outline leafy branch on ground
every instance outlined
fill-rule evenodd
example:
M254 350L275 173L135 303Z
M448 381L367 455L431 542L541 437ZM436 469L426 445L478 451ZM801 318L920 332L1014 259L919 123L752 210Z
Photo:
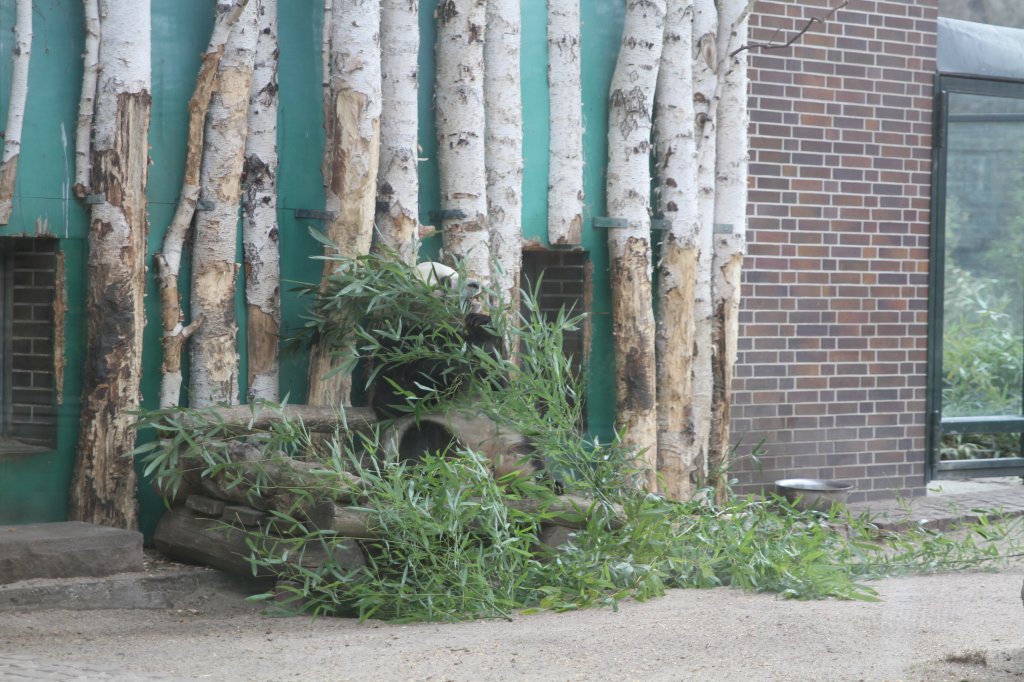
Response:
M878 599L868 581L910 573L998 567L1019 550L1020 521L984 516L950 534L919 527L884 533L868 516L853 516L838 507L827 513L800 510L781 498L734 497L717 507L706 494L682 504L640 491L633 455L617 442L599 443L586 437L583 428L583 382L562 350L562 334L581 320L565 311L549 320L541 313L535 292L523 292L524 313L513 325L501 310L491 310L493 330L516 350L507 356L469 348L459 339L469 300L423 285L409 267L383 256L366 256L343 264L312 308L310 329L332 336L354 366L371 358L376 366L423 358L429 353L467 378L457 395L409 395L411 413L472 402L472 407L529 436L564 489L596 500L584 527L571 531L559 546L547 546L545 504L556 498L549 480L512 476L496 481L481 454L455 447L431 454L415 465L383 457L381 429L336 433L325 442L311 438L301 423L284 420L264 431L237 433L218 420L215 411L177 410L145 414L139 426L156 428L161 437L137 449L147 474L175 489L184 476L219 477L248 486L254 496L291 500L289 507L274 509L273 533L251 532L248 541L253 566L272 569L280 575L276 591L258 596L285 610L408 621L506 617L518 610L569 610L660 596L668 589L727 586L797 598ZM376 537L362 540L367 565L348 569L331 559L335 546L351 541L313 525L303 513L311 504L343 495L353 498L356 510L371 515ZM307 462L303 485L282 491L274 467L287 458ZM293 558L314 545L329 559L314 569ZM524 514L510 501L539 500L539 514ZM608 523L613 505L624 508L624 524ZM410 331L424 348L395 340ZM256 452L239 461L238 448Z

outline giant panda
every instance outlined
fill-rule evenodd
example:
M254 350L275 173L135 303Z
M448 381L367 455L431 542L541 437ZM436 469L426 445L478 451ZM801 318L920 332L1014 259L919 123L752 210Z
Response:
M384 364L377 367L381 359L370 358L370 363L376 373L369 387L370 405L379 419L394 419L409 413L410 402L406 392L421 401L434 393L452 398L463 390L469 379L468 373L448 362L436 359L425 359L403 364ZM440 295L454 295L463 298L467 304L463 322L463 328L458 337L440 339L445 345L454 342L484 349L487 353L504 354L504 340L491 327L491 317L482 311L478 298L482 289L479 281L471 279L461 282L457 271L441 263L425 262L415 266L416 275L426 283L437 287ZM386 355L393 351L398 351L414 342L381 338L379 342ZM407 335L418 338L424 330L417 328ZM426 329L428 338L432 331Z
M427 452L442 452L453 446L469 449L487 458L496 479L512 473L530 477L543 472L544 466L529 438L487 415L465 407L460 409L438 406L437 410L425 410L421 407L417 416L410 415L408 392L418 400L425 400L435 391L448 397L471 398L463 395L470 383L470 369L455 366L442 360L421 360L400 365L383 365L378 368L370 385L370 405L378 418L390 422L383 434L386 455L399 461L415 463ZM455 341L484 349L487 353L504 354L504 339L491 328L491 317L483 311L478 298L482 291L481 283L472 279L461 280L455 269L437 262L424 262L415 266L416 275L425 283L438 287L438 294L461 296L467 304L461 334ZM381 340L382 346L400 349L402 341Z

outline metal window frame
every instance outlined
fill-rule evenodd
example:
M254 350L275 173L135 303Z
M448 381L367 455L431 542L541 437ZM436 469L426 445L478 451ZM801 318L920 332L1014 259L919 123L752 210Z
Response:
M945 241L949 96L951 92L989 96L1010 97L1024 100L1024 81L936 74L934 82L932 177L930 243L926 409L926 454L925 471L926 481L946 478L1024 475L1024 457L991 459L941 461L941 443L943 435L950 434L1022 432L1021 448L1024 452L1024 416L960 417L942 417L942 378L945 252Z

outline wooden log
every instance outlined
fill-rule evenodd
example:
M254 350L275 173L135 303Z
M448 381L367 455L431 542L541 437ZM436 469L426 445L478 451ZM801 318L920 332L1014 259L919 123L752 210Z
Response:
M227 506L225 502L200 495L194 494L189 494L186 499L185 503L185 507L200 516L213 519L221 518L225 508Z
M197 495L236 504L245 504L260 510L294 514L301 520L314 520L313 507L326 501L349 503L359 495L362 479L348 472L329 469L320 463L295 460L282 455L260 459L263 455L256 445L246 444L230 452L235 467L205 477L206 464L199 459L191 458L182 460L183 475L176 492L168 482L153 482L153 488L158 495L169 499L171 506L185 504L189 496Z
M287 405L279 407L241 405L228 407L215 407L204 410L204 415L213 415L226 426L239 432L262 431L270 429L273 425L288 421L301 422L308 431L316 433L346 432L350 430L361 430L374 426L378 421L370 408L346 407L343 414L338 408L307 405ZM186 426L193 424L199 425L209 420L209 416L196 419L187 417L184 422Z
M250 561L251 550L246 542L246 532L219 521L202 518L183 508L174 508L162 516L154 535L154 543L160 552L173 559L210 566L233 574L250 577L269 578L288 571L288 566L299 566L311 570L320 569L328 560L328 553L324 546L317 542L308 542L298 551L292 553L290 562L279 571L254 566ZM365 566L366 562L358 543L349 540L331 548L332 559L341 569L350 569ZM274 538L268 538L268 542L273 542Z
M595 511L595 500L576 495L564 495L553 500L521 499L506 499L505 504L509 507L525 514L533 516L543 515L542 521L545 527L556 526L571 529L577 529L587 527L590 517ZM342 536L363 539L382 537L382 530L376 520L374 512L370 510L335 505L333 518L328 528ZM611 505L608 511L607 525L611 528L620 528L625 522L624 510L617 505Z

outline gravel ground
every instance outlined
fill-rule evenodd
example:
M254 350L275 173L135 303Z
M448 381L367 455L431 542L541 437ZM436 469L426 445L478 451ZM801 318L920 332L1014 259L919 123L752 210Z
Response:
M1020 594L1024 567L998 573L965 573L894 579L878 582L881 603L826 601L796 602L729 589L671 591L666 597L644 603L626 602L617 610L597 609L571 613L518 616L510 621L483 621L453 624L392 625L339 619L269 618L225 595L213 595L172 610L44 611L0 614L0 679L24 679L4 670L4 654L11 670L36 669L36 679L131 679L144 673L168 679L247 680L787 680L1024 680L1024 613ZM66 676L77 665L82 676Z

